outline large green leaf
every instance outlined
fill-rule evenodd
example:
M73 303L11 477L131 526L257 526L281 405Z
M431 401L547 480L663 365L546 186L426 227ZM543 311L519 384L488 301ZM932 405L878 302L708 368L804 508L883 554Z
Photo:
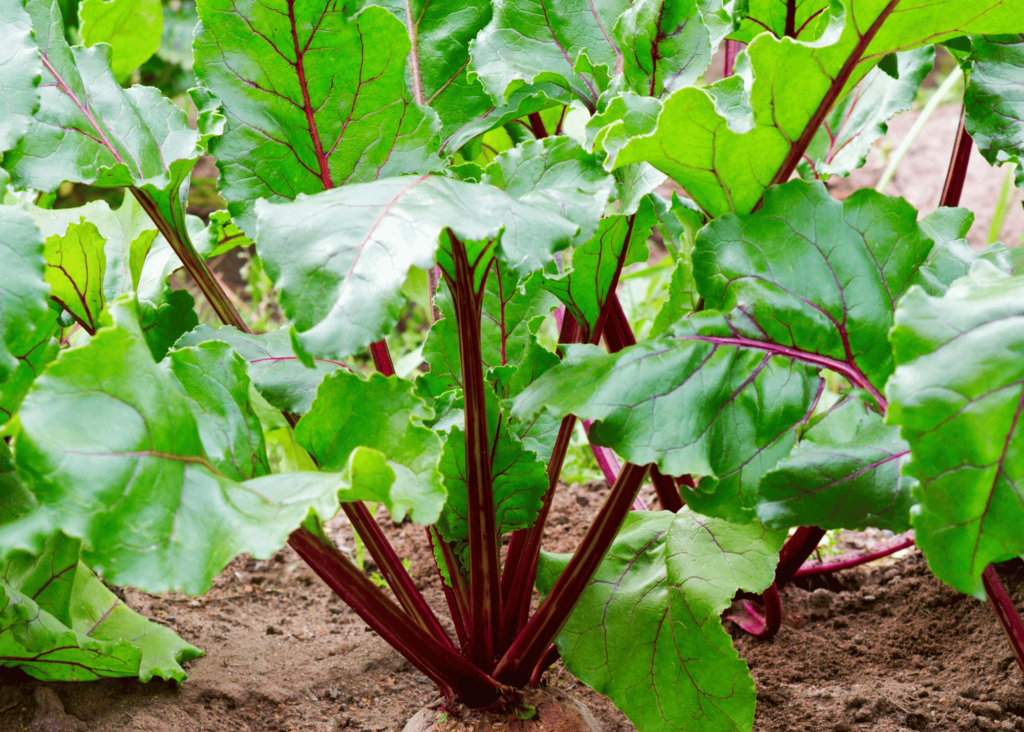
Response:
M212 469L189 403L172 376L154 362L139 325L137 307L125 298L111 304L114 325L100 329L87 346L64 351L38 380L19 410L21 429L14 444L17 466L40 505L14 521L0 527L0 557L19 550L38 555L47 536L58 530L83 542L83 559L112 582L133 584L149 591L180 589L196 595L204 592L229 560L242 551L264 558L278 550L311 510L328 517L337 510L339 490L350 500L380 500L389 504L392 475L379 454L365 449L353 455L344 473L287 473L236 483Z
M946 0L938 4L922 0L846 0L843 6L833 5L827 26L816 40L806 42L764 33L753 39L737 67L742 73L705 88L690 87L675 92L665 102L654 131L641 129L607 164L614 167L645 160L674 179L702 209L713 217L729 212L747 213L759 205L768 186L785 182L797 166L831 108L888 53L907 50L966 34L1006 32L1019 29L1022 0L986 0L980 4L966 0Z
M4 264L0 271L0 384L9 380L19 365L19 356L23 356L26 347L35 340L37 324L45 315L48 309L49 284L44 280L46 263L43 254L44 243L43 238L29 215L15 207L0 206L0 249Z
M915 287L900 304L891 338L898 366L886 389L890 400L888 422L901 426L903 438L910 443L912 460L905 471L920 482L914 490L916 541L927 557L930 568L940 579L963 592L984 598L981 574L988 564L1024 554L1024 425L1024 278L1007 275L986 262L978 262L969 275L953 284L943 297L934 297Z
M47 238L44 245L44 256L47 262L46 279L51 288L51 298L67 310L84 329L91 334L95 333L104 304L103 286L106 264L103 239L94 225L82 219L76 223L71 223L64 234L56 234Z
M896 305L934 244L917 220L917 212L903 199L886 197L869 189L861 189L841 203L831 198L822 183L795 181L767 193L763 207L753 215L721 217L700 231L693 254L694 276L707 308L733 312L734 336L818 354L864 376L874 389L881 390L895 365L886 338Z
M43 370L47 364L55 358L59 349L57 337L61 331L58 320L60 312L55 303L36 324L31 336L14 352L18 365L10 379L0 384L0 424L7 422L16 412L35 379Z
M323 470L341 470L358 447L372 448L383 454L394 473L394 484L391 489L389 507L395 520L400 522L408 512L417 523L428 525L436 522L445 503L446 492L438 472L441 444L437 435L421 423L434 415L429 406L415 394L413 383L394 377L387 378L375 373L366 381L355 374L340 370L324 377L312 407L296 427L295 440L314 456Z
M248 334L226 325L217 329L202 325L181 337L176 346L181 348L211 341L222 341L228 344L245 359L248 365L248 374L254 387L272 406L282 411L302 415L309 411L315 397L317 389L325 376L339 369L349 369L344 363L315 358L313 368L307 368L296 356L287 330L279 330L264 334Z
M589 342L608 297L617 283L623 267L646 262L649 255L647 241L656 219L653 203L646 197L635 214L611 216L602 220L597 231L589 241L575 249L572 254L572 270L560 276L544 279L542 286L557 296L584 330L582 341Z
M804 41L813 40L820 36L829 20L829 0L788 0L782 3L775 0L745 0L745 2L732 4L733 21L737 24L737 28L729 37L747 44L758 35L767 31L779 39L786 35Z
M234 480L242 481L270 473L262 426L255 412L249 396L249 380L246 361L227 344L219 341L212 341L170 352L168 366L188 397L204 449L212 465L223 474Z
M39 106L38 80L42 72L42 65L33 40L31 19L25 11L22 0L4 0L0 5L0 39L4 39L0 51L0 76L5 80L0 90L0 156L15 145L28 128L33 114Z
M151 57L159 47L163 30L163 13L160 0L83 0L79 6L80 31L83 43L89 47L99 43L109 44L112 48L111 70L118 79L126 79L130 73Z
M447 227L463 241L477 242L500 238L498 250L505 265L520 276L545 265L555 251L568 245L579 228L550 210L518 199L492 186L468 183L432 176L394 178L349 186L284 204L257 203L258 248L279 291L281 305L298 330L297 341L313 356L338 360L364 349L397 321L403 301L399 291L411 267L432 268L441 232Z
M1024 89L1021 84L1024 79L1024 35L973 37L971 59L973 63L964 95L965 113L965 127L988 162L994 164L1010 161L1017 162L1016 185L1024 187L1024 173L1019 163L1024 155Z
M41 105L22 141L4 157L3 166L11 173L13 185L50 192L66 180L109 187L131 186L149 215L159 220L165 234L173 236L184 250L191 248L184 211L188 177L199 155L199 134L189 127L185 113L153 88L136 86L124 90L110 70L110 47L102 44L89 48L67 46L58 0L29 0L26 4L45 69L39 85ZM17 72L34 73L28 67Z
M762 478L760 485L761 502L758 507L759 519L774 527L817 526L827 529L860 529L871 527L901 532L909 528L911 502L909 480L900 475L901 466L907 461L909 446L901 439L897 428L884 425L882 416L866 406L865 401L855 397L838 403L804 434L793 452Z
M642 730L751 731L756 701L754 685L744 661L737 654L718 616L729 606L737 590L762 592L772 581L784 533L769 531L756 522L741 526L699 516L685 509L681 514L633 512L627 518L614 543L556 641L564 662L576 677L607 696ZM568 561L569 555L543 555L537 586L547 592Z
M67 681L138 676L144 682L154 677L182 682L187 678L180 664L202 655L200 650L183 641L170 630L147 620L133 611L113 594L79 559L80 543L58 533L47 541L43 554L36 558L19 555L0 568L0 665L19 668L37 678L49 681Z
M894 78L877 66L832 109L808 146L805 157L798 167L801 176L807 179L837 175L844 176L856 168L863 166L873 143L888 131L887 122L896 114L911 109L921 83L932 69L935 53L933 45L924 47L896 55L898 78Z
M411 46L404 24L382 7L368 7L348 18L345 6L329 0L298 4L282 0L266 3L236 3L229 0L202 2L195 44L195 71L201 83L221 100L227 123L222 137L211 139L211 153L217 157L221 175L219 187L240 227L253 236L256 232L253 204L260 198L281 201L351 183L437 168L441 162L434 154L438 146L436 116L418 107L405 85L405 59Z

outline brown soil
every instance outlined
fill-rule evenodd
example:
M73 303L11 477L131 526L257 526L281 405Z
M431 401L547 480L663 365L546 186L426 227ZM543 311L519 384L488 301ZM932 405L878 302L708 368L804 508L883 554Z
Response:
M190 679L180 689L169 683L120 680L75 684L42 684L17 671L0 671L0 731L65 732L131 731L169 732L400 731L408 719L435 698L434 687L335 598L289 549L265 563L240 557L219 578L205 597L153 596L130 589L125 592L130 605L172 628L208 653L189 667ZM792 587L785 593L786 623L776 640L761 643L733 628L739 653L748 659L758 683L760 699L756 731L1024 729L1024 683L988 606L944 587L930 575L915 551L891 565L847 571L831 588ZM604 498L603 484L560 490L550 519L547 548L571 551ZM421 528L382 523L401 556L412 559L411 574L438 611L444 606ZM559 664L550 675L553 685L583 701L608 732L635 729L612 705L571 678ZM1009 567L1002 572L1017 602L1024 605L1024 567ZM340 522L332 525L339 545L352 547L350 527Z

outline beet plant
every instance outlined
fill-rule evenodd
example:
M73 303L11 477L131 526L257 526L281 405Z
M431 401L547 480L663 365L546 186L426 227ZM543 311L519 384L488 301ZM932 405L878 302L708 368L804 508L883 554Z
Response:
M1024 256L999 244L977 253L965 241L974 215L956 207L973 139L992 164L1017 161L1024 147L1024 36L1021 0L716 2L528 0L200 1L193 48L196 79L186 113L156 90L124 81L143 41L82 17L87 46L69 46L57 0L0 0L0 141L6 193L0 212L0 417L0 662L48 680L152 675L179 680L198 650L126 609L99 581L200 594L237 554L266 558L287 544L372 628L438 686L446 712L474 709L530 716L523 697L559 655L576 677L612 699L642 730L751 730L755 685L720 618L740 592L763 596L737 622L762 637L779 630L781 588L796 575L850 566L801 567L827 529L875 527L913 535L936 575L957 590L991 600L1024 670L1024 627L991 565L1024 554ZM941 206L925 214L870 189L836 201L825 183L860 166L892 115L909 108L934 61L936 44L945 44L968 72L964 114ZM573 555L542 553L544 527L578 420L612 487ZM250 248L272 281L285 323L278 331L253 333L206 260L240 245ZM418 523L432 548L449 616L442 621L413 581L365 503L384 504L393 520ZM638 334L617 294L625 277L646 270L654 231L668 249L663 303ZM421 348L424 367L400 379L388 344L413 292L422 285L433 320ZM226 208L205 222L185 213L191 171L204 152L216 157ZM324 523L343 511L387 582L379 588L332 542ZM124 203L52 210L50 194L66 183L124 191ZM725 48L725 78L707 85L703 77L717 48ZM637 495L650 479L661 510L649 511ZM173 290L168 277L182 267L191 286ZM656 192L669 178L679 186L669 200Z

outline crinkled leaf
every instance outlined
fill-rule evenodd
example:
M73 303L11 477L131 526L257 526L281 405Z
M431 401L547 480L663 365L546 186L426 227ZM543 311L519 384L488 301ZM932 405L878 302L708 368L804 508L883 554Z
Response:
M544 278L542 286L556 295L573 315L584 330L583 342L589 342L605 304L625 266L646 262L648 257L647 241L656 218L652 202L647 198L641 204L637 212L629 216L621 215L611 216L602 220L593 238L572 252L572 270L556 278Z
M37 556L17 554L8 561L0 565L0 584L16 590L30 597L41 609L66 626L72 626L72 598L81 551L81 542L58 532L47 539L42 552Z
M349 369L344 363L315 358L313 368L307 368L295 354L287 330L279 330L264 334L253 334L243 333L229 326L217 328L202 325L181 337L176 346L181 348L211 341L222 341L227 343L245 359L248 365L248 375L257 391L275 408L282 411L300 415L308 412L316 395L317 389L325 376L339 369Z
M351 461L345 473L293 473L265 476L239 484L214 471L203 449L201 436L187 400L171 376L154 362L139 327L137 310L131 300L120 300L111 306L114 325L100 329L86 346L65 351L51 364L22 404L15 452L18 468L40 505L11 523L0 526L0 557L18 550L38 554L45 538L57 530L83 541L83 559L112 582L132 584L153 592L178 589L197 595L209 588L213 577L236 555L245 551L262 558L278 550L311 509L329 517L337 509L339 490L350 500L388 500L390 484L362 483L358 465ZM359 459L384 463L365 450Z
M83 0L79 6L80 31L83 42L88 48L102 42L112 46L111 70L118 79L125 79L134 70L151 57L159 47L163 30L163 12L159 0Z
M1024 173L1020 164L1024 151L1024 90L1021 83L1024 78L1024 35L980 36L972 39L971 61L972 65L968 83L964 91L965 125L982 155L993 165L1009 161L1017 162L1016 179L1017 186L1024 187Z
M260 198L283 201L350 183L439 168L436 116L418 107L405 85L405 60L411 46L404 24L382 7L367 7L350 18L344 5L328 0L297 4L284 0L240 5L229 0L215 0L202 4L194 48L196 73L202 85L219 98L227 121L223 136L211 140L211 153L217 157L221 175L219 187L240 227L252 236L256 233L253 203Z
M4 81L0 91L0 156L15 145L28 128L33 114L39 106L38 80L43 70L32 34L31 19L24 9L22 0L4 0L0 6L0 37L4 41L0 50L0 76Z
M79 222L70 224L64 234L57 234L47 238L44 245L44 255L47 264L46 279L51 288L51 297L76 319L90 334L95 333L104 304L103 286L106 264L103 239L94 225L83 218Z
M181 348L170 353L168 366L190 400L190 405L198 427L204 450L214 467L227 476L239 482L270 473L262 427L249 397L249 380L246 361L225 342L211 341L192 347Z
M627 49L623 56L623 70L628 88L638 94L656 98L693 84L704 72L710 63L712 54L711 35L694 0L640 0L622 14L614 26L614 34L621 48Z
M907 461L909 446L900 438L898 428L885 426L881 415L869 408L858 397L841 401L804 434L798 446L772 470L763 477L760 484L761 501L758 507L759 519L774 527L817 526L827 529L860 529L871 527L901 532L909 528L911 499L908 479L900 475L901 466Z
M7 422L16 412L35 379L42 372L46 365L56 357L59 349L57 338L60 332L58 320L59 308L54 304L38 322L29 339L14 354L19 364L8 381L0 384L0 424Z
M579 228L550 210L522 201L493 187L430 176L394 178L349 186L286 204L257 203L259 223L257 246L279 291L281 305L298 330L298 341L311 355L337 360L357 352L381 336L397 320L403 300L399 293L411 265L428 270L433 264L440 234L447 227L465 242L481 242L501 236L498 250L505 266L520 276L544 265L556 250L567 246Z
M36 323L43 319L48 309L49 284L45 280L46 262L43 255L43 238L29 215L16 207L2 206L0 210L0 251L4 263L0 271L0 385L9 380L19 365L18 357L25 353L25 348L38 338Z
M754 39L737 61L737 74L705 88L688 87L675 92L665 102L654 132L641 131L607 162L609 168L645 160L675 180L702 209L714 217L728 212L746 213L757 207L769 186L787 181L834 104L858 83L887 53L903 51L966 34L1005 32L1018 29L1023 6L1019 0L986 0L981 3L953 0L938 5L924 0L896 3L873 0L846 0L841 13L837 3L828 14L827 26L814 41L796 41L764 33Z
M963 592L984 598L981 574L988 564L1024 554L1024 434L1024 279L999 272L992 264L979 261L968 276L954 283L943 297L934 297L915 287L900 303L891 337L898 366L887 387L889 423L902 426L902 437L910 443L912 459L905 472L920 482L914 490L916 541L928 559L929 566L940 579Z
M807 148L806 156L797 168L804 179L836 175L844 176L855 169L863 166L873 143L888 131L887 121L897 114L911 109L921 83L931 70L935 54L933 45L894 55L898 64L898 78L894 78L879 68L874 69L831 110Z
M0 484L0 523L4 523L29 510L34 506L34 499L29 491L25 488L17 474L12 453L5 440L0 440Z
M194 297L186 290L167 291L164 300L155 304L144 299L139 302L142 329L154 359L163 359L167 352L183 335L196 327L199 321L195 309Z
M624 0L607 0L597 3L588 3L572 0L550 3L540 0L500 0L494 3L493 18L470 45L470 79L478 78L489 95L498 103L507 100L512 93L526 84L549 83L561 88L593 110L610 77L622 73L625 51L612 35L617 19L630 5Z
M744 661L736 653L719 617L739 589L759 593L771 583L784 534L766 529L757 522L740 526L683 511L679 514L632 512L556 641L564 662L576 677L607 696L641 729L744 731L752 729L756 699L754 685ZM567 555L544 555L537 582L542 591L549 590L569 559Z
M861 372L880 391L895 365L886 338L897 302L932 248L932 242L917 221L917 212L902 198L888 198L869 189L861 189L843 202L835 201L820 182L795 181L768 192L763 207L755 214L717 218L700 232L693 255L694 277L708 308L734 312L731 319L736 336L816 353Z
M614 354L603 354L594 347L570 346L561 364L549 370L514 400L514 412L522 420L545 410L558 419L572 413L582 419L596 420L588 434L593 444L609 447L628 461L642 465L654 462L664 475L704 475L697 488L687 491L686 502L701 513L726 517L742 522L752 519L758 480L790 451L795 442L795 429L813 407L820 381L808 366L785 355L720 342L730 333L720 314L706 313L695 319L692 336L679 340L664 339L645 342Z
M360 447L371 448L383 454L395 475L389 506L395 520L400 521L409 512L417 523L428 525L436 522L445 502L445 490L438 472L441 444L437 435L421 423L434 415L428 405L415 394L412 382L375 374L365 381L355 374L339 370L324 377L310 411L300 421L295 432L296 441L314 457L323 470L339 470L345 466L352 453Z

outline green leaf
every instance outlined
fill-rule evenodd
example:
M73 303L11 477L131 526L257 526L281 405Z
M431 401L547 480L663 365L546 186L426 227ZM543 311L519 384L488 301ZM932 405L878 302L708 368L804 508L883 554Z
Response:
M972 38L971 71L964 93L965 127L972 137L979 150L989 163L994 165L1009 161L1018 163L1015 175L1017 187L1024 187L1024 175L1020 164L1024 151L1024 91L1021 87L1021 81L1024 76L1024 35L1006 36L981 36Z
M31 494L24 486L17 474L12 453L5 440L0 440L0 484L0 523L6 522L31 509L34 505L34 500Z
M18 361L18 365L10 379L0 385L0 424L7 422L17 411L22 401L38 375L42 372L46 365L56 357L59 347L56 337L60 332L58 321L59 311L55 303L38 323L30 338L14 354Z
M436 116L418 107L405 85L405 59L411 46L403 23L382 7L368 7L348 18L346 8L328 0L298 5L279 0L264 4L239 5L228 0L215 0L202 4L194 48L196 73L200 83L221 100L227 123L222 137L211 139L210 147L221 171L219 188L240 228L252 235L256 233L253 204L258 198L281 201L351 183L438 168L442 163L434 154L438 146Z
M15 145L31 124L31 118L39 105L38 80L43 70L32 34L31 19L24 9L22 0L4 0L0 5L0 38L4 39L3 47L0 51L0 74L5 78L0 93L0 109L4 110L0 118L0 156Z
M47 238L44 245L44 256L47 262L46 281L51 285L51 298L62 306L90 335L95 333L104 304L103 286L106 264L103 239L94 225L82 218L79 223L70 223L65 234L54 235Z
M191 247L185 222L184 207L188 177L200 153L198 133L189 127L185 113L153 88L136 86L124 90L110 70L110 47L102 44L89 49L79 46L70 49L64 38L64 26L57 0L28 0L26 6L45 69L40 82L41 105L22 141L3 159L4 168L10 172L14 186L52 192L65 180L104 187L131 186L148 215L161 219L186 250Z
M550 83L583 102L590 110L594 110L610 76L621 74L624 62L624 51L611 34L618 18L629 6L627 2L620 0L594 4L572 0L551 4L537 0L502 0L494 3L493 19L473 41L470 50L470 80L478 79L491 97L499 104L508 100L512 93L527 84Z
M195 300L187 290L168 290L162 302L155 303L145 300L139 302L141 323L143 332L154 359L163 359L167 352L183 335L196 327L199 321L194 308Z
M421 423L434 414L425 402L415 395L413 383L394 377L386 378L376 373L365 381L355 374L339 370L324 377L310 411L300 421L295 432L296 441L313 455L323 470L341 470L358 447L371 448L383 454L395 475L388 505L394 519L400 522L409 512L417 523L428 525L436 522L445 503L445 490L438 472L441 444L436 434Z
M248 365L248 375L257 391L275 408L285 412L302 415L308 412L315 398L317 389L325 376L339 369L350 369L343 363L314 358L314 368L306 368L294 353L288 331L283 329L264 334L245 334L229 326L217 328L202 325L181 337L176 346L181 348L211 341L222 341L228 344L245 359Z
M880 391L895 366L886 338L896 304L932 248L932 242L917 221L917 212L903 199L886 197L869 189L861 189L842 202L834 200L820 182L795 181L768 192L762 209L748 216L726 216L712 222L699 233L693 256L694 275L707 307L725 312L736 309L732 319L736 335L816 353L863 374L875 389Z
M710 63L712 55L711 35L694 0L640 0L622 14L614 25L614 34L619 43L619 47L628 50L623 55L623 69L626 83L630 90L640 95L658 97L691 85L700 78Z
M608 297L613 290L624 267L634 264L646 262L649 255L647 244L651 229L656 221L654 207L649 198L645 198L636 213L628 216L624 215L611 216L602 220L593 238L572 252L572 270L556 278L544 278L542 286L557 296L584 329L582 341L589 342Z
M38 507L0 528L0 558L18 550L38 554L46 537L58 530L83 542L83 559L111 582L131 584L152 592L176 589L200 595L233 556L246 551L261 559L278 550L312 510L329 517L337 510L340 490L347 500L386 500L391 485L365 484L351 461L344 473L293 473L265 476L239 484L212 469L189 403L170 373L155 364L138 324L138 312L131 300L123 299L111 304L114 325L100 329L87 346L64 351L38 380L19 411L21 429L14 444L18 469L37 499Z
M37 323L47 314L50 285L45 281L46 260L43 255L44 241L29 215L15 207L1 206L0 211L0 229L3 235L0 245L4 265L0 271L0 384L9 380L19 366L18 357L25 352L25 347L38 338Z
M568 245L579 228L551 211L521 200L493 187L431 176L401 177L348 186L286 204L257 203L258 228L257 247L279 292L282 308L295 325L300 346L314 356L338 361L368 346L397 321L403 299L399 294L410 267L432 268L440 234L447 227L463 241L478 242L500 237L499 254L511 271L522 275L546 265L555 251Z
M1024 555L1024 537L1020 530L1024 516L1024 357L1024 279L999 272L992 264L978 262L968 276L954 283L943 297L934 297L915 287L900 304L891 338L898 366L886 389L890 402L888 423L900 425L902 437L910 444L912 459L905 472L920 482L912 494L917 504L913 520L917 540L933 572L944 582L963 592L984 598L981 573L989 563Z
M842 13L837 3L828 14L827 27L812 41L797 41L764 33L754 39L737 61L737 74L704 88L689 87L675 92L665 102L654 132L641 131L605 164L612 168L644 160L674 179L703 210L713 217L730 212L746 213L757 207L769 186L787 181L834 104L855 87L884 55L897 50L905 51L965 34L1005 32L1018 29L1023 6L1020 1L985 0L982 4L960 0L937 6L924 0L911 0L897 5L876 0L845 0Z
M151 57L159 47L163 30L163 12L159 0L83 0L79 7L80 30L83 43L88 47L101 43L109 44L112 48L111 70L117 79L125 79L134 70Z
M789 35L802 41L810 41L819 37L830 19L830 4L828 0L792 0L792 2L781 3L773 0L747 0L743 4L737 3L733 5L733 18L739 27L728 37L748 44L757 36L767 31L779 38ZM840 8L832 5L831 12L841 12Z
M862 529L870 527L902 532L909 528L911 503L909 481L900 475L901 466L908 461L909 447L900 437L898 428L884 426L882 415L870 409L859 397L840 401L816 424L807 431L793 452L762 478L760 485L761 502L757 509L760 520L776 528L812 525L827 529Z
M204 450L215 468L223 474L235 480L242 481L270 473L262 427L249 398L249 380L246 361L227 344L219 341L211 341L194 347L183 348L170 353L168 366L190 400L190 406L198 426Z
M684 511L679 514L634 512L628 515L614 543L556 641L565 664L576 677L613 701L642 730L751 731L756 701L754 684L745 663L736 653L719 617L738 590L761 592L773 581L775 566L785 533L771 531L755 522L742 527ZM544 554L537 584L542 591L549 591L569 557Z
M888 131L887 121L898 113L911 109L921 83L932 69L935 51L933 45L890 56L898 66L898 76L894 78L879 67L873 70L831 110L807 148L806 156L797 168L804 179L836 175L845 176L855 169L863 166L873 143Z

